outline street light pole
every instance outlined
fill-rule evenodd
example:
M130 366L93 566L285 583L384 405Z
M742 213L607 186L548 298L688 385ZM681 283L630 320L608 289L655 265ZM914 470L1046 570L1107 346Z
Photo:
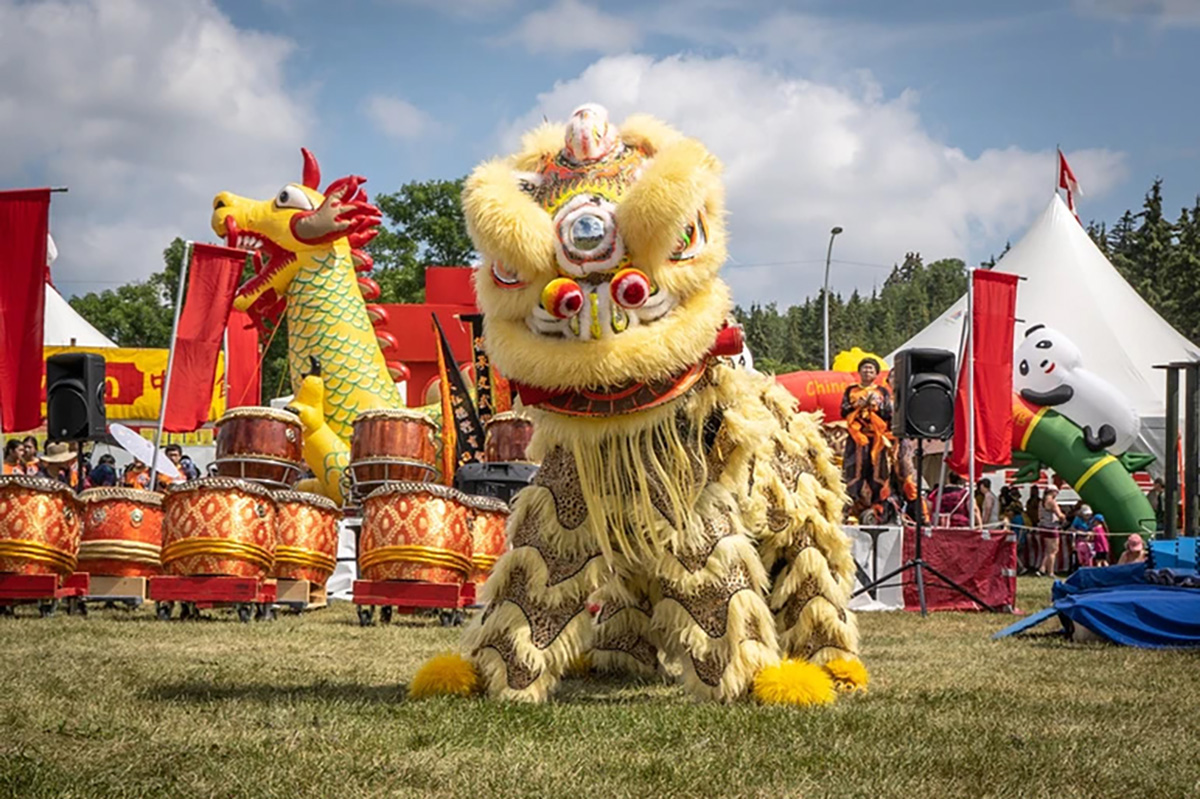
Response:
M824 371L830 371L830 337L829 314L829 278L832 249L835 237L844 231L841 226L836 226L831 229L825 267L824 286L824 306L823 319L824 341Z

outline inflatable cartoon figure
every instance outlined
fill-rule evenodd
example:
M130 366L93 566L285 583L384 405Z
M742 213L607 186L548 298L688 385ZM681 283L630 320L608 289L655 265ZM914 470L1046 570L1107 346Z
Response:
M303 427L305 459L319 484L304 486L341 503L341 477L348 463L353 421L361 411L404 406L373 330L362 292L378 294L378 287L368 278L356 278L356 271L370 270L371 258L360 248L374 236L381 216L359 187L366 180L354 175L336 180L321 193L318 161L305 149L303 181L284 185L273 199L258 201L223 192L214 197L211 228L232 247L255 250L261 255L261 270L239 289L234 306L260 317L274 315L285 302L288 327L288 364L295 399L291 406L299 414Z
M630 118L618 129L598 105L579 108L565 127L546 124L526 136L519 154L480 165L466 183L464 203L469 230L484 261L475 278L489 356L514 383L536 422L532 448L543 463L534 483L517 495L508 530L511 550L499 560L484 588L485 610L464 636L464 656L444 656L428 662L410 684L414 696L487 690L493 697L544 701L571 663L586 652L600 668L648 674L668 663L681 669L684 687L697 697L727 702L751 694L766 702L805 704L832 701L835 689L865 686L855 619L846 608L855 572L848 541L839 527L844 488L816 416L795 413L796 401L769 377L735 367L728 356L741 352L740 329L729 327L730 293L716 275L726 256L723 197L718 161L699 143L644 115Z
M1051 407L1083 429L1086 446L1093 451L1110 450L1116 453L1126 452L1136 439L1139 429L1139 416L1129 401L1115 386L1083 367L1081 353L1071 340L1061 332L1039 324L1028 329L1024 339L1016 349L1014 390L1024 399L1038 406Z

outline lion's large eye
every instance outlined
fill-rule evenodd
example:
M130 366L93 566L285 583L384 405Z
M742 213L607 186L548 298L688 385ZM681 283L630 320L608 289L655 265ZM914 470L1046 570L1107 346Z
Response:
M685 227L681 234L676 248L670 256L670 260L677 262L691 260L698 256L703 250L707 242L708 234L705 215L702 209L697 214L696 220Z
M302 190L295 186L289 184L281 189L275 199L275 206L280 209L287 208L309 211L313 210L313 205L309 198Z
M502 288L512 289L526 286L527 282L521 280L520 276L515 273L508 270L501 262L492 260L490 266L493 283Z

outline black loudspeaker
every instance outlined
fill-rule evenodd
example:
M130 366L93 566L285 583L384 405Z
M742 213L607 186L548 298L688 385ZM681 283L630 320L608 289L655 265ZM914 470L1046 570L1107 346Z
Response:
M105 360L99 355L88 353L65 353L49 357L46 362L47 438L52 441L86 441L100 439L106 435L105 380L106 375Z
M892 432L896 437L946 440L952 437L954 425L954 399L955 355L947 350L920 348L912 348L896 352L893 366L895 395L892 422Z

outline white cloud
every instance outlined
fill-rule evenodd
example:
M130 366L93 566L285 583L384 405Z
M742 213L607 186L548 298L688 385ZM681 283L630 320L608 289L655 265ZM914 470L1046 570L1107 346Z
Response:
M210 241L208 222L212 196L221 189L259 197L271 196L283 182L300 178L299 145L310 144L311 116L305 103L288 94L282 68L293 46L282 38L238 29L208 0L62 0L32 4L0 0L0 185L21 185L34 174L53 184L70 186L70 194L54 196L51 221L61 255L54 267L56 281L69 292L100 290L162 269L161 252L174 235Z
M1074 5L1077 11L1094 16L1118 19L1124 21L1141 19L1166 27L1200 25L1200 4L1195 0L1075 0Z
M436 129L436 123L428 114L405 100L395 97L383 95L373 95L366 100L365 109L368 116L382 133L392 138L404 140L418 138Z
M642 37L636 22L608 14L581 0L559 0L555 4L526 15L512 32L501 38L501 42L519 44L532 54L578 52L612 53L626 51L637 45Z
M821 281L829 228L836 224L846 228L835 244L835 259L857 263L836 265L835 287L844 290L883 282L889 266L910 251L919 251L928 259L959 256L973 263L1001 249L1006 239L1016 237L1051 197L1054 151L1028 152L1016 148L990 149L972 157L930 135L918 113L915 92L889 98L867 77L856 90L786 76L740 58L725 58L616 56L599 60L574 79L557 83L552 90L539 96L535 107L501 132L505 150L516 146L520 133L543 118L564 119L583 101L606 104L616 121L638 111L653 113L705 143L725 164L733 262L725 272L739 302L776 301L785 304L813 293ZM1067 153L1081 184L1091 197L1101 196L1124 175L1123 156L1105 149Z

